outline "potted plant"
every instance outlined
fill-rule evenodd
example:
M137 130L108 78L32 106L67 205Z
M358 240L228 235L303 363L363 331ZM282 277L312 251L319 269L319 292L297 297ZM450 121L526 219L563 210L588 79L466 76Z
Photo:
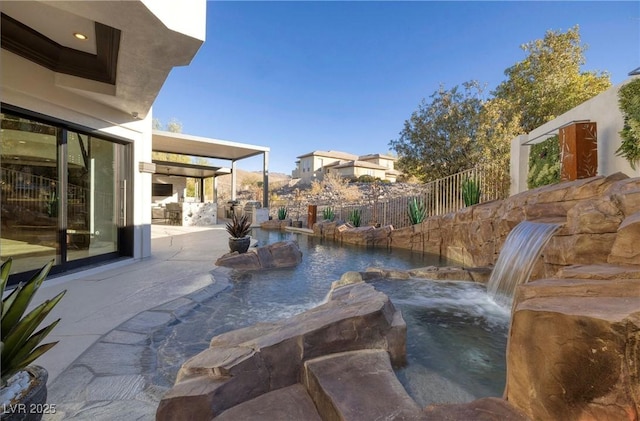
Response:
M57 342L40 344L58 323L60 319L37 331L40 324L65 294L66 290L61 292L51 299L45 301L25 315L27 309L34 296L49 272L54 262L53 259L25 283L21 283L3 298L1 310L1 385L3 401L2 420L40 420L45 411L47 394L46 384L48 373L43 367L30 365L39 357L54 346ZM0 293L4 294L8 280L12 262L10 258L0 266Z
M231 222L226 224L226 231L230 234L229 243L230 252L246 253L250 244L250 236L248 235L251 229L251 224L246 214L239 217L234 212Z

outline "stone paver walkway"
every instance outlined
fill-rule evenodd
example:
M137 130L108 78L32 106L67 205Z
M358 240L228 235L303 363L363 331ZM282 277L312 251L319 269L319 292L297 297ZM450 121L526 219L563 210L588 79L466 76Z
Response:
M68 367L49 387L49 403L57 403L56 414L44 418L51 420L75 419L98 420L147 420L154 419L156 408L163 395L169 388L166 384L166 379L159 379L158 347L163 342L156 340L156 334L164 335L166 327L179 320L200 304L226 288L228 284L227 280L212 279L209 286L180 298L138 314L101 338ZM172 367L177 371L181 361Z
M228 251L227 235L223 225L205 228L165 226L152 226L152 257L139 261L126 261L67 276L47 280L36 296L35 303L49 298L65 288L68 292L51 314L50 319L62 319L47 340L60 342L35 363L48 369L48 404L55 405L55 413L43 416L44 420L154 420L156 407L166 388L155 386L153 376L157 369L154 354L154 332L166 326L182 314L228 286L225 276L214 279L215 260Z

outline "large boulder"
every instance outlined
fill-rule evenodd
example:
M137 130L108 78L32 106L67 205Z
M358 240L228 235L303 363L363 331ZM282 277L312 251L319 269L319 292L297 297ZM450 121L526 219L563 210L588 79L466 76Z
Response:
M520 286L515 300L507 352L507 384L505 394L508 401L534 420L637 420L640 415L640 307L640 279L566 279L562 280L540 280Z
M231 408L215 418L216 421L242 421L289 420L296 421L300 420L309 421L323 421L315 407L314 403L304 387L300 384L291 385L259 396L242 404Z
M296 241L282 241L253 249L246 253L241 254L236 252L225 254L216 261L216 265L239 270L255 270L279 268L296 266L301 262L302 254Z
M261 229L270 230L284 230L286 226L291 226L292 222L291 223L291 219L283 220L279 220L276 219L272 220L268 220L261 223L260 226Z
M422 420L424 416L419 406L407 393L393 371L388 353L381 350L360 350L341 353L330 354L305 362L303 382L320 413L324 415L324 419L339 420Z
M388 353L394 365L404 365L406 349L406 326L400 312L396 310L387 296L365 283L350 278L349 284L332 289L326 303L302 313L275 323L264 323L233 331L214 337L209 348L185 362L180 370L174 387L168 391L160 403L156 415L156 420L209 420L229 408L274 390L293 385L299 381L304 361L333 353L365 349L379 349Z
M640 210L626 218L620 225L608 259L609 263L640 265Z
M425 412L424 421L532 421L526 415L511 405L505 400L497 398L482 398L469 403L459 404L443 404L431 405L425 408Z

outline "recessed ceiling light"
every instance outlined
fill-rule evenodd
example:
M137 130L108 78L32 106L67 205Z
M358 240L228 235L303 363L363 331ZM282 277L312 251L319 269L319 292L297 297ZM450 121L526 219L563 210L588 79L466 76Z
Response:
M79 39L80 40L87 40L88 37L87 36L83 34L78 32L74 32L73 34L75 38Z

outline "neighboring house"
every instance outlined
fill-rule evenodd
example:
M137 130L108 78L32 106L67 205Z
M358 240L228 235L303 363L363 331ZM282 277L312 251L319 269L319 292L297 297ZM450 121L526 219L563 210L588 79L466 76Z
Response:
M297 157L296 168L292 173L292 178L298 178L305 180L322 179L326 167L343 161L349 161L358 159L358 156L353 154L336 151L314 151Z
M336 173L344 177L359 177L363 175L369 175L375 178L395 182L400 172L394 169L396 158L388 155L376 154L364 155L360 156L348 153L337 151L314 151L297 157L296 168L292 173L292 177L307 181L320 180L328 173Z
M633 72L629 74L631 78L620 84L612 87L561 115L526 134L513 139L511 143L511 162L510 167L511 181L511 194L516 194L527 190L527 176L529 168L529 149L532 144L538 143L558 134L561 128L585 122L596 123L597 127L597 175L607 176L617 172L622 172L631 177L640 177L640 167L632 168L625 158L618 156L616 152L621 144L621 138L619 134L624 125L624 120L618 104L618 92L621 86L640 76Z
M376 164L380 166L385 168L384 177L380 177L381 179L385 179L391 182L395 182L398 176L402 174L401 172L395 169L395 163L397 158L389 155L377 154L371 154L367 155L359 156L358 160L364 162Z
M16 282L51 259L55 259L54 273L125 257L142 258L150 255L152 129L151 106L173 67L188 65L204 42L206 26L206 1L171 2L131 0L127 1L6 1L0 3L2 36L1 45L0 97L2 101L1 202L1 259L14 258L10 283Z

